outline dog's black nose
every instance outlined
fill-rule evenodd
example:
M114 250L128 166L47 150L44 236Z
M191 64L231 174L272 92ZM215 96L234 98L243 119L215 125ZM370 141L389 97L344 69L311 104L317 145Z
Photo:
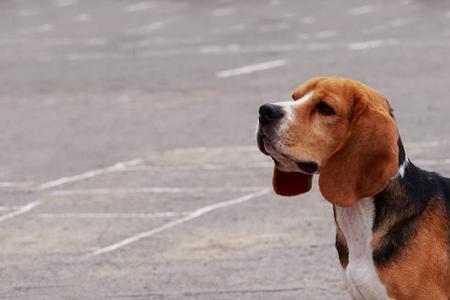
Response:
M266 103L259 108L260 122L264 124L280 119L283 115L279 108L276 106L272 104L268 103Z

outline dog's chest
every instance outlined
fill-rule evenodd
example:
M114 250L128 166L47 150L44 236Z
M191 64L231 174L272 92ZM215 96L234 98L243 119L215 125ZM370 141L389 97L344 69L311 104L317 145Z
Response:
M348 264L344 275L351 293L354 299L362 299L366 300L379 299L389 299L386 293L385 288L378 278L373 261L372 254L372 249L370 243L372 239L372 228L374 216L374 205L372 199L369 198L358 201L353 207L347 208L336 207L336 220L346 239L349 253L348 258Z

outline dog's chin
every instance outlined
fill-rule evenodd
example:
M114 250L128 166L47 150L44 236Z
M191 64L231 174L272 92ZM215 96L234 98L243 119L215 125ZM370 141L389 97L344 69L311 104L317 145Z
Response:
M279 161L275 159L273 159L275 164L275 167L279 170L285 172L291 173L295 172L298 173L302 173L306 175L313 175L318 174L318 166L316 163L312 162L296 162L291 160L289 161Z
M276 168L281 171L290 173L294 172L303 173L308 175L312 175L318 172L319 168L318 164L312 161L298 161L292 158L287 154L286 154L281 151L265 136L262 133L258 132L257 137L257 142L259 150L266 155L270 156L274 161Z
M294 162L290 160L284 160L286 159L281 160L277 159L272 156L271 156L274 161L275 165L276 168L281 171L290 173L295 172L299 172L304 173L296 166L295 162Z
M279 151L273 146L265 141L264 146L264 150L271 156L274 161L276 168L284 172L291 172L289 173L296 172L303 173L308 175L312 175L318 173L319 169L319 165L315 162L311 161L299 161L291 158L290 156Z
M259 150L264 154L268 156L270 156L270 153L266 151L264 143L264 139L265 139L264 135L258 130L257 137L257 145Z
M300 167L301 165L287 155L277 149L271 144L266 140L264 139L263 145L266 152L270 155L274 162L277 169L281 171L290 173L294 172L298 172L308 174L310 174L309 169L305 169Z

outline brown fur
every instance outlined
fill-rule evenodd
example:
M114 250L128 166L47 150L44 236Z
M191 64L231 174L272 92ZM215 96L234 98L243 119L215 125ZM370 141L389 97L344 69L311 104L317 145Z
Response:
M448 253L448 228L445 213L445 207L443 207L441 199L433 199L429 206L419 220L417 226L417 232L415 237L407 247L402 252L401 256L394 262L387 267L377 269L380 279L383 282L390 297L398 300L417 299L423 300L434 299L447 299L450 292L450 272L448 264L449 260ZM375 246L377 241L383 230L381 230L374 237L372 244Z

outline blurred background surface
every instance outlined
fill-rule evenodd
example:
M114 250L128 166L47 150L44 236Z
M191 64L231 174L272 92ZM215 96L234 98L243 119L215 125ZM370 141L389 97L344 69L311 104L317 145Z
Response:
M363 0L333 1L268 0L264 1L168 1L6 0L0 2L0 146L0 282L1 299L347 299L334 246L334 229L331 206L322 199L316 187L310 194L292 199L282 199L270 193L271 162L256 150L254 135L259 105L265 102L288 100L295 86L315 75L336 75L358 79L381 91L392 103L409 158L421 166L450 176L450 98L450 2L437 0L369 1Z

